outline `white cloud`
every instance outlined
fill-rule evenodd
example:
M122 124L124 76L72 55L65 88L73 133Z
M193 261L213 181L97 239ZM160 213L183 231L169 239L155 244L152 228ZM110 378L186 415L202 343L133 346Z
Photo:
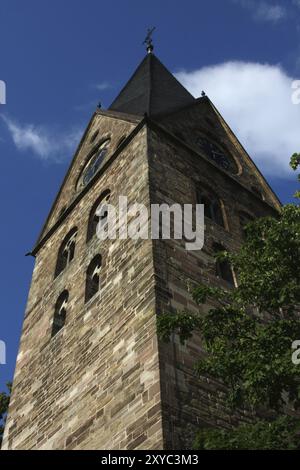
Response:
M234 3L238 4L244 8L250 11L254 19L261 21L264 21L276 23L283 19L287 16L287 11L285 7L276 3L269 3L265 1L249 0L233 0Z
M222 64L190 72L180 72L175 75L194 96L199 96L204 89L259 167L265 174L280 177L285 177L292 174L289 165L289 159L293 152L300 151L300 105L292 104L292 87L293 78L289 77L280 67L266 64L238 62L229 62Z
M277 22L286 17L286 11L282 6L278 5L269 5L263 2L264 3L259 4L257 8L256 15L258 19L261 19L266 21Z
M111 86L108 82L104 81L105 82L98 83L93 86L98 90L101 91L111 88Z
M18 150L31 152L36 156L43 160L49 160L59 162L68 158L75 149L80 140L82 130L76 129L63 133L64 132L54 132L48 128L31 124L20 124L4 115L0 115L6 125L14 143Z

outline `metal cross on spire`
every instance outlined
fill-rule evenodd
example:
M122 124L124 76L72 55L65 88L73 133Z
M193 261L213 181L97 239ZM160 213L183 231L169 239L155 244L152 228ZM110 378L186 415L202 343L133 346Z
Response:
M154 27L152 28L148 28L146 37L144 41L142 43L146 45L146 49L148 53L148 54L152 53L153 49L154 49L152 35L154 31L156 28Z

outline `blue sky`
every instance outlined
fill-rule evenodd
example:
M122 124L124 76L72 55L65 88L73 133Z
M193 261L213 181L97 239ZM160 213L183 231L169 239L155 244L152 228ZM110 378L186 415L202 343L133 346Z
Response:
M12 378L20 333L34 259L23 256L31 249L48 212L80 137L97 103L101 101L104 107L108 106L145 54L142 44L147 27L155 25L157 29L154 35L155 52L165 65L197 96L204 89L236 132L283 202L288 202L297 185L287 166L290 153L300 149L300 107L291 103L291 82L300 78L300 0L201 0L188 0L177 3L173 0L127 1L74 0L70 1L46 0L0 0L1 29L0 33L1 55L0 79L6 82L7 90L6 105L0 105L1 198L2 229L0 233L2 253L1 261L0 340L5 340L7 347L7 365L0 365L0 391L6 381Z

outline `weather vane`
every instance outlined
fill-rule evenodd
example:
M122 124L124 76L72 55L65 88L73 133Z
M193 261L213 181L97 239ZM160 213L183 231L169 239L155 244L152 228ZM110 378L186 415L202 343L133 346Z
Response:
M152 35L154 31L157 28L153 27L152 29L150 28L148 28L146 37L143 43L144 45L145 43L146 47L148 53L152 53L153 49L154 49Z

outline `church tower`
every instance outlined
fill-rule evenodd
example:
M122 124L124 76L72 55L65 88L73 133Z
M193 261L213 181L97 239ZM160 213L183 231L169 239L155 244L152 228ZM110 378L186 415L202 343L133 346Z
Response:
M229 416L217 391L219 385L208 379L196 377L193 370L194 362L201 352L201 341L196 335L183 346L175 335L168 345L158 340L156 319L160 312L196 308L186 287L190 281L233 287L236 280L229 266L215 263L213 253L223 247L231 252L237 250L243 239L243 226L251 218L277 213L280 203L247 153L208 97L194 98L159 61L150 47L148 53L108 110L96 109L86 129L36 244L31 253L36 259L23 327L3 445L4 449L189 449L196 430L203 426L227 426L236 421L247 419L245 415ZM185 240L117 239L99 240L95 232L100 219L106 219L106 212L99 216L97 209L108 202L116 206L120 195L128 197L128 204L141 203L150 209L151 204L190 204L203 203L205 207L205 242L202 250L186 251Z

